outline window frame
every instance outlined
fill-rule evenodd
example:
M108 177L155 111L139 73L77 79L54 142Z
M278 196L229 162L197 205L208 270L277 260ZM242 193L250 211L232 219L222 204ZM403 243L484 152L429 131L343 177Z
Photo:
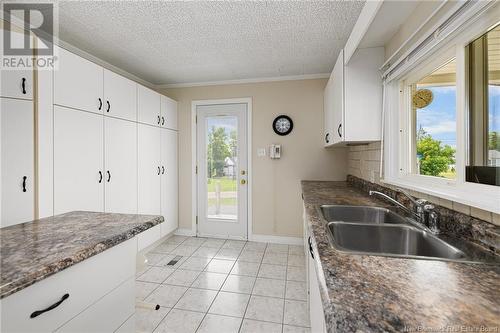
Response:
M381 181L388 184L403 187L423 193L500 214L500 187L469 182L465 182L466 152L468 148L469 117L468 90L468 62L466 48L468 44L488 31L498 23L500 15L500 4L481 14L479 19L465 21L457 31L437 44L422 59L393 80L391 84L386 84L386 89L391 90L387 92L384 141L384 174ZM456 137L457 141L456 154L456 179L449 179L412 173L411 168L411 154L414 150L413 146L412 111L410 106L411 94L409 86L454 58L456 63Z

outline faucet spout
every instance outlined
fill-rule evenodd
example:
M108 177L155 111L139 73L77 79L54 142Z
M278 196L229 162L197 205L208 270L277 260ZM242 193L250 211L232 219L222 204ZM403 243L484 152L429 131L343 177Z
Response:
M371 196L375 195L381 197L386 200L394 204L408 213L414 216L415 215L412 211L402 204L396 200L389 196L381 192L377 191L370 190L369 193L370 197Z

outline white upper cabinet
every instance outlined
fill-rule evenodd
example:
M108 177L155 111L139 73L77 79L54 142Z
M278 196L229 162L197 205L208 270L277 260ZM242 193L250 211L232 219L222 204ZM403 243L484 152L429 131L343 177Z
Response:
M105 115L111 116L133 121L137 121L137 84L134 82L122 76L108 70L104 69L103 111Z
M34 128L33 105L32 101L0 98L1 108L0 120L1 126L1 214L0 227L3 227L32 220L34 216Z
M138 214L149 214L160 215L161 211L161 203L160 199L161 189L161 129L150 125L138 124Z
M31 100L33 97L33 71L27 70L2 70L1 77L0 89L0 93L1 97L6 97Z
M109 117L104 117L104 150L105 164L104 171L105 193L105 212L137 214L137 123Z
M63 49L59 47L59 55L57 67L54 71L54 104L97 113L102 114L105 109L105 102L102 97L103 87L103 68L94 63L87 60Z
M165 220L162 224L161 233L164 236L176 230L178 226L178 164L178 133L175 131L167 129L162 129L161 132L161 213Z
M161 95L161 126L167 128L171 129L176 130L178 129L177 116L177 102L171 98Z
M363 143L381 140L382 88L382 80L379 68L384 60L384 47L357 49L348 62L344 65L344 51L340 53L333 70L330 80L325 89L325 104L324 108L325 116L325 146L330 146L334 144Z
M103 145L103 123L104 117L90 113L57 106L54 109L54 213L59 214L67 212L80 210L102 212L104 208L104 185L105 177L103 167Z
M138 121L142 123L147 124L158 126L161 126L161 113L160 108L161 101L160 94L150 89L140 85L138 85L137 94L138 117Z

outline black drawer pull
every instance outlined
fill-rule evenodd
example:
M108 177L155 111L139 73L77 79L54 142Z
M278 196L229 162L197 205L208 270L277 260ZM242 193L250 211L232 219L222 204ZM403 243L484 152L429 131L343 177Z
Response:
M165 167L164 166L160 167L162 168L162 170L161 174L164 174L165 170Z
M107 182L110 182L111 176L109 169L107 172L108 177Z
M157 123L159 126L160 122L160 117L158 114L157 119Z
M99 171L99 181L97 182L101 183L103 179L103 175L101 171Z
M339 124L338 129L338 133L339 137L343 137L342 136L341 132L342 124Z
M331 142L329 140L330 133L327 133L325 136L325 142L327 143Z
M165 118L163 117L161 117L162 120L161 125L163 126L165 123Z
M314 255L312 247L312 243L310 235L308 239L309 249L310 253L312 258L314 259Z
M103 105L102 100L101 98L98 98L99 104L98 110L101 110L102 108L102 103Z
M109 112L110 110L110 102L108 101L106 101L107 105L107 110L105 111Z
M161 171L160 170L160 166L158 166L158 174L159 176Z
M26 78L23 77L22 80L22 93L24 94L28 93L26 91Z
M28 191L26 189L26 184L27 176L23 176L22 191L24 192Z
M30 318L34 318L46 312L50 311L54 309L64 302L65 300L69 298L69 294L64 294L60 300L52 305L43 310L34 311L30 316Z

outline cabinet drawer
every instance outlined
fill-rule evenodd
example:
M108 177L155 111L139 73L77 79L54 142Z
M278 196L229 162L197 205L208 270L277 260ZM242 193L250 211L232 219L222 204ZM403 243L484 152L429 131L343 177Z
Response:
M141 233L137 236L138 242L137 247L137 251L140 251L144 249L152 244L161 238L161 225L165 223L161 223Z
M2 322L1 327L1 332L52 332L80 313L110 291L135 274L136 239L135 238L129 240L53 275L33 285L5 298L0 301ZM64 294L70 294L68 298L57 307L34 318L29 317L35 311L45 309L59 301Z
M79 332L85 333L96 332L113 332L120 327L123 322L135 312L135 279L132 277L115 289L92 305L76 317L60 328L57 332L70 332L74 333Z

